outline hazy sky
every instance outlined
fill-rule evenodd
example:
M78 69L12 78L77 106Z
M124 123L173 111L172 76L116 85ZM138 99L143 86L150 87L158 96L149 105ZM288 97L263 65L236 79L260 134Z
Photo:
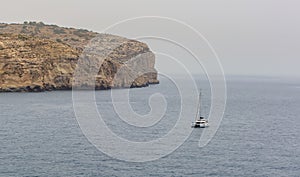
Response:
M62 26L83 28L95 31L101 31L110 25L124 19L141 16L162 16L174 18L185 22L194 27L208 39L218 54L226 74L261 75L290 76L300 76L300 0L187 0L183 1L169 0L91 0L7 0L1 0L0 13L0 21L5 22L42 21L46 23L57 24Z

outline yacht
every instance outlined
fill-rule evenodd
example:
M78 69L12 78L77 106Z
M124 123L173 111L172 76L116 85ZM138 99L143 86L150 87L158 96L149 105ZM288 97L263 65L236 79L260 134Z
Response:
M192 128L204 128L209 126L208 121L208 120L203 117L200 117L200 118L196 120L196 121L192 123Z
M205 128L209 126L208 121L208 120L203 117L200 115L200 116L198 115L199 113L201 102L200 104L201 100L200 102L201 98L201 93L200 91L198 103L198 108L197 110L195 122L193 122L191 127L194 128Z

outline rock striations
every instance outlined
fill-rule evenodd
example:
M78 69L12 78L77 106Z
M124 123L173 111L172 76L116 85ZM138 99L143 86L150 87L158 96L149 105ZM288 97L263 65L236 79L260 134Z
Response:
M24 24L0 24L0 91L4 92L62 90L71 89L74 82L74 75L75 71L80 72L80 79L76 79L76 86L86 87L91 85L96 89L104 89L130 87L142 87L158 83L156 70L154 69L155 57L146 44L141 42L113 35L105 34L100 34L80 29L68 28L64 28L53 25L46 25L42 23L28 22L24 22ZM82 76L87 74L87 67L97 68L96 73L93 73L94 80L92 84L87 78ZM82 68L76 68L79 61L88 62L89 64ZM97 56L91 57L91 46L97 45L96 50L94 47L92 52L97 52ZM99 60L101 61L99 66L91 64L91 58L99 64ZM97 41L91 45L91 41Z

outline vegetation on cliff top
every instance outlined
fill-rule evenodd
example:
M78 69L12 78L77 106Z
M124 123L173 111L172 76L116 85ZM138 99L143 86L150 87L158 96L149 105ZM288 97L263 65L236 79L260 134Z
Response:
M47 25L42 22L25 22L22 24L6 24L0 23L0 33L4 34L5 33L19 34L28 36L48 39L61 42L69 45L76 48L84 48L84 47L92 38L96 37L98 33L90 31L83 29L68 28L60 27L56 25Z

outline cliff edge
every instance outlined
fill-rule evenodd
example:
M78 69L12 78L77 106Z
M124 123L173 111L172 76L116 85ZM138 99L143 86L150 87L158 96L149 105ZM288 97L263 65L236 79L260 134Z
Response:
M74 74L79 60L86 59L81 56L86 55L86 48L92 40L97 39L97 52L102 55L94 60L101 60L101 66L97 66L97 73L94 75L95 79L92 85L97 89L123 88L126 87L142 87L159 83L157 79L157 72L154 67L155 61L155 57L146 44L141 42L109 34L100 34L86 30L70 28L64 28L53 25L46 25L42 23L28 22L24 22L24 24L0 24L0 92L32 91L61 90L71 89L74 81ZM79 86L89 86L89 82L81 78ZM80 69L84 72L87 68Z

